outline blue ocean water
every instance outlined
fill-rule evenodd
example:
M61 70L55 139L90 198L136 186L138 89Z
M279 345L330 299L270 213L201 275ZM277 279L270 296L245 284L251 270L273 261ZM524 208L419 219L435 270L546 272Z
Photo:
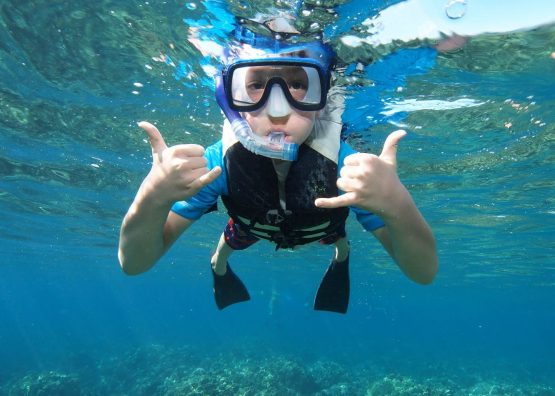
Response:
M555 27L551 25L471 37L462 49L439 54L430 49L433 39L370 46L348 47L340 38L350 35L366 36L362 22L399 2L334 1L308 2L147 2L113 1L84 2L2 1L0 7L0 394L142 394L499 395L555 395L555 155ZM376 241L351 218L348 227L351 243L351 304L346 316L312 311L313 296L332 254L331 248L308 246L294 252L276 251L265 241L234 255L231 262L251 292L252 300L218 312L213 300L209 257L228 218L223 210L204 216L151 271L136 277L124 276L117 262L117 246L121 221L151 163L150 148L136 122L145 119L157 124L169 144L196 143L206 146L219 139L223 119L215 102L206 66L219 66L214 60L203 56L187 41L192 27L200 30L205 38L224 45L235 15L252 19L257 13L274 14L297 9L300 29L309 34L321 28L342 58L337 81L345 86L347 138L358 150L379 153L388 133L401 127L409 132L398 148L398 172L436 235L441 269L433 285L419 286L406 279Z

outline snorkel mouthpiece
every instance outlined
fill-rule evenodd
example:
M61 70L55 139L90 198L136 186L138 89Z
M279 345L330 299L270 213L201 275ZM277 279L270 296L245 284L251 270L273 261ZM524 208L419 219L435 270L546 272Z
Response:
M229 121L236 137L245 148L253 153L271 158L289 161L293 161L297 159L299 145L295 143L290 143L285 141L286 135L282 132L271 132L267 137L262 137L255 134L245 119L236 111L230 108L225 92L222 76L216 76L216 88L215 92L217 102L220 107Z

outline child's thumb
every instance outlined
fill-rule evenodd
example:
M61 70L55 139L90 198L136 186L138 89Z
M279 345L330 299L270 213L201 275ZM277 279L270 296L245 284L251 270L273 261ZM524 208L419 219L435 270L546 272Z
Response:
M379 158L391 164L396 165L397 146L400 140L406 135L406 131L402 130L397 130L388 135Z
M150 146L151 144L153 154L159 154L168 147L167 146L162 136L157 127L150 123L145 121L142 121L137 124L146 132L149 138Z

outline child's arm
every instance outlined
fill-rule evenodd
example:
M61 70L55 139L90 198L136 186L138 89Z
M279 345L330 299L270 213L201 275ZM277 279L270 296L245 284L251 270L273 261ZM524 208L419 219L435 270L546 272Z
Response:
M398 178L396 170L396 156L397 144L405 135L405 131L397 131L390 134L387 138L380 156L360 153L350 155L346 157L337 182L338 188L346 192L338 197L317 199L315 203L318 207L331 208L345 206L355 206L376 214L384 221L386 227L376 230L374 234L408 277L419 283L426 284L432 281L437 271L437 255L434 237L429 227L406 189Z
M215 180L221 174L221 167L216 167L208 171L203 147L197 145L187 144L173 146L168 148L161 134L155 126L146 122L142 122L138 125L144 129L149 138L152 149L153 161L152 167L149 173L142 183L123 221L120 233L118 256L123 271L128 274L139 274L149 269L193 222L170 211L174 202L192 197L203 187Z

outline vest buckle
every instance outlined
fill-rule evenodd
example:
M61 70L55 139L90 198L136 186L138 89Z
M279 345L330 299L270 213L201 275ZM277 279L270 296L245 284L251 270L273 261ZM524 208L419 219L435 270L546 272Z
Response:
M285 220L286 220L286 217L292 214L292 212L288 210L282 211L284 210L276 209L271 209L266 212L265 219L268 225L277 225L281 223Z

